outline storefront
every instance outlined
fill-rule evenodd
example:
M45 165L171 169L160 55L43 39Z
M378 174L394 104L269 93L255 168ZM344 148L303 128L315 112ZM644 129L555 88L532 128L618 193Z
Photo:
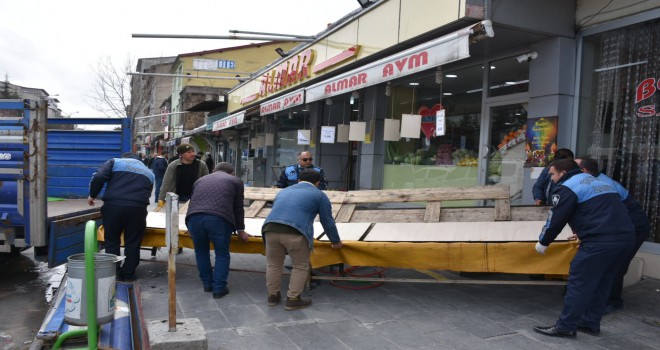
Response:
M578 111L576 153L589 155L597 159L603 172L623 184L641 204L651 219L652 229L652 241L658 242L660 238L658 232L660 212L658 197L660 193L660 59L660 11L654 10L582 31L579 54L581 59L579 82L580 101Z
M574 33L571 21L560 21L551 25L519 24L520 13L529 14L530 9L518 6L512 11L499 13L490 21L482 22L485 16L485 1L458 2L458 18L446 18L443 26L416 23L416 14L449 5L427 1L411 3L399 0L379 3L321 36L326 37L262 70L259 78L244 83L230 92L229 110L246 111L246 122L236 128L242 141L238 147L245 163L258 158L260 172L252 184L273 185L282 166L295 163L297 153L304 150L313 153L315 164L323 167L332 190L451 187L506 183L511 189L512 204L532 204L531 187L543 166L551 160L553 150L570 145L573 72L575 40L567 37ZM416 33L392 30L397 26L380 24L381 19L394 13L401 26L427 25ZM573 11L569 5L547 7L545 16L564 18ZM272 134L273 144L260 142ZM285 105L287 99L297 100L297 104ZM529 35L530 28L541 34ZM256 175L255 166L249 166L251 172Z

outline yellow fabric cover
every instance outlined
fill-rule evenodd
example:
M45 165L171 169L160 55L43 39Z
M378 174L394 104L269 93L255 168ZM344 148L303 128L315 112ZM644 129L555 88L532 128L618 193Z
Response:
M444 242L432 243L344 241L344 247L340 250L331 249L330 242L316 241L314 250L311 256L312 267L316 268L341 263L353 266L379 266L383 267L474 272L484 272L567 275L570 263L576 252L579 244L575 241L567 242L556 242L551 244L544 255L538 254L534 247L537 242L495 242L491 243L475 242ZM241 242L234 235L231 239L230 252L265 255L264 243L261 237L250 237L247 243ZM164 230L146 228L142 247L164 247L166 242ZM194 249L193 241L187 231L179 231L179 246ZM97 235L99 242L104 240L103 226L99 226Z

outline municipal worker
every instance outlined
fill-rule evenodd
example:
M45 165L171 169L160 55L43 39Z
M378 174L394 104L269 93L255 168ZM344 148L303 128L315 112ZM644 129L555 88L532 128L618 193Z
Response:
M582 171L591 175L602 181L611 184L617 191L628 210L628 213L635 227L635 244L633 250L625 259L620 269L615 275L610 294L606 307L605 314L617 311L623 308L622 290L624 277L632 260L640 247L649 237L651 228L649 219L638 201L630 195L628 190L619 183L599 171L597 161L589 157L581 157L575 160Z
M138 156L131 153L124 153L121 158L114 158L107 161L93 174L90 184L89 195L87 201L90 206L94 206L94 202L103 187L107 183L101 209L103 219L105 252L119 256L122 232L124 236L124 254L126 258L122 265L117 267L117 279L121 281L131 281L136 279L135 270L139 264L140 250L146 226L147 208L155 180L153 172L144 164Z
M580 245L570 267L563 310L555 324L547 327L535 326L534 331L550 336L575 338L577 330L594 336L600 334L600 322L605 309L615 273L632 250L634 242L634 227L628 215L627 209L613 186L581 171L575 161L570 159L562 159L551 162L549 173L553 182L558 185L551 195L550 200L553 206L536 245L537 252L543 254L568 222L580 241Z
M323 190L327 189L327 180L325 177L323 169L314 165L313 163L313 159L310 152L305 151L298 154L298 163L285 167L277 183L276 187L283 188L294 185L298 183L300 174L303 169L311 168L312 169L319 173L321 178L318 185L318 189Z
M532 192L535 203L535 205L543 205L545 204L550 205L548 199L554 188L554 183L552 182L548 173L549 167L545 167L542 171L534 185L533 184ZM568 149L563 148L556 151L554 160L565 159L574 159L574 155L572 151Z
M343 247L332 214L332 210L330 201L326 194L317 188L321 180L321 175L313 169L304 169L300 174L299 183L279 191L275 198L271 212L267 217L262 228L262 233L266 247L267 268L266 275L266 283L268 294L267 305L272 306L279 304L281 297L280 288L283 265L286 255L290 256L293 267L289 281L285 310L289 311L308 307L312 301L301 297L307 278L310 265L310 255L313 247L314 233L313 225L314 219L318 215L323 228L331 243L332 249L339 249Z

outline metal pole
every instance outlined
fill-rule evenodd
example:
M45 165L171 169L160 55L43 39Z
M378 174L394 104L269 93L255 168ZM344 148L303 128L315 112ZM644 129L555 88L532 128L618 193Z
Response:
M231 80L237 80L241 81L250 79L250 77L243 77L211 76L206 76L182 74L153 73L126 72L127 75L146 76L174 77L178 77L192 79L197 79L195 78L204 79L210 79ZM231 72L218 72L221 73L231 74ZM173 112L168 114L174 114Z
M289 41L310 42L314 39L309 39L293 37L289 38L284 37L268 36L243 36L231 35L227 36L205 35L193 35L171 34L142 34L132 34L132 38L159 38L182 39L211 39L244 40L276 41Z
M168 310L169 308L168 317L169 332L176 332L176 256L178 249L179 214L178 211L178 195L169 191L166 195L166 242L169 254L168 259Z
M255 35L266 35L284 37L298 38L309 39L314 39L314 36L295 35L287 34L276 33L262 32L245 31L239 30L229 30L230 33L246 34Z

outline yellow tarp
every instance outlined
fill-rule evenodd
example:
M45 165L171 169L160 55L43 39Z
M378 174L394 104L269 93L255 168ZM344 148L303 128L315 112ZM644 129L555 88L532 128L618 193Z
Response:
M353 266L379 266L383 267L457 271L468 272L484 272L568 275L569 265L578 248L578 242L556 242L551 245L544 255L538 254L534 247L537 242L495 242L491 243L475 242L430 243L345 241L342 250L333 250L328 242L317 241L311 257L311 264L315 268L341 263ZM262 237L251 237L247 243L241 242L234 235L230 245L230 252L265 255ZM143 247L165 247L165 230L146 228ZM179 246L194 249L193 242L187 231L179 231ZM97 231L98 240L103 241L103 225Z

